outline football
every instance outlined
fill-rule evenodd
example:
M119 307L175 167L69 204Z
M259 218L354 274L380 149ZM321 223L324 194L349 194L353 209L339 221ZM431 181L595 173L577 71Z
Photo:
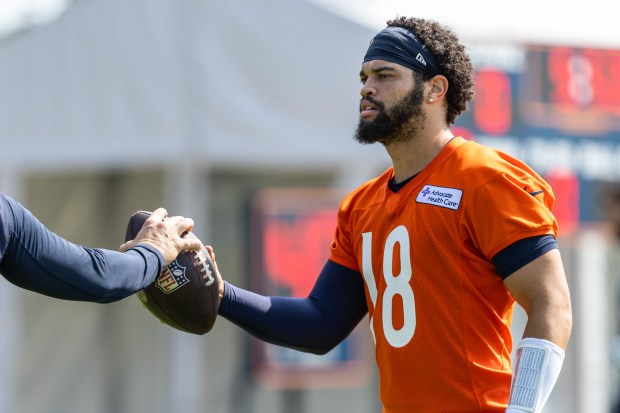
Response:
M204 245L200 251L190 250L180 253L175 260L162 271L153 283L137 293L137 297L148 310L162 322L178 330L195 334L203 335L211 330L216 320L219 304L219 296L220 280L216 275L215 265ZM125 242L134 239L151 213L147 211L138 211L130 217L125 236ZM183 237L195 237L193 233L187 232Z

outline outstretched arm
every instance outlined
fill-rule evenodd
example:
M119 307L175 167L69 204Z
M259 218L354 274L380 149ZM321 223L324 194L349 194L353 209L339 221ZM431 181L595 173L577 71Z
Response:
M53 233L38 221L26 208L7 196L0 194L0 273L10 282L22 288L60 299L106 303L125 298L150 284L162 270L181 250L200 248L200 241L180 238L179 234L191 229L193 222L179 217L164 221L166 211L161 208L139 235L140 239L130 245L131 249L124 253L103 249L93 249L74 244Z
M316 354L325 354L343 340L367 313L367 307L362 277L359 273L341 265L328 261L321 272L310 294L305 298L277 297L266 297L225 283L224 296L219 308L219 314L241 327L251 334L267 342Z

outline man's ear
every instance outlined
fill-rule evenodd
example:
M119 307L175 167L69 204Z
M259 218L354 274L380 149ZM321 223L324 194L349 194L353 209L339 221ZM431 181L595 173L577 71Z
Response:
M437 101L443 98L447 92L448 88L448 81L446 77L442 75L436 75L428 81L429 89L427 93L427 101L430 103Z

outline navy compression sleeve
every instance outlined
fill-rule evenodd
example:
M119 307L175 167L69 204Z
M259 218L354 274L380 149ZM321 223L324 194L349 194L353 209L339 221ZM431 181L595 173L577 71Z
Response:
M330 261L328 261L321 272L309 296L305 298L281 297L270 297L262 296L226 283L222 302L219 308L219 314L236 324L251 334L265 341L298 350L318 354L325 354L343 340L367 313L367 308L363 280L360 273Z
M159 251L145 244L140 245L124 253L103 249L90 249L72 243L51 232L44 226L26 209L13 199L0 193L0 273L10 282L22 288L60 299L106 303L125 298L152 283L163 268L164 262Z
M501 278L505 279L519 269L552 249L557 249L558 245L554 236L550 235L541 235L520 240L510 245L498 253L492 258L492 262Z

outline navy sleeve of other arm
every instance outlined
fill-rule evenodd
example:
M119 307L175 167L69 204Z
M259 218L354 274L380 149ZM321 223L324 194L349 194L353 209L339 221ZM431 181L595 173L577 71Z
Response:
M550 234L522 239L510 245L498 253L492 258L492 262L501 278L505 279L520 268L549 251L558 248L556 239Z
M354 328L367 312L367 307L363 282L360 273L328 260L308 297L304 298L284 297L270 297L262 296L226 283L222 302L219 308L219 314L236 324L251 334L267 342L315 354L325 354L343 340Z
M14 200L0 193L0 273L10 282L22 288L60 299L106 303L125 298L152 283L163 268L163 257L155 248L142 244L124 253L103 249L90 249L72 243L51 232L44 226L25 208Z

